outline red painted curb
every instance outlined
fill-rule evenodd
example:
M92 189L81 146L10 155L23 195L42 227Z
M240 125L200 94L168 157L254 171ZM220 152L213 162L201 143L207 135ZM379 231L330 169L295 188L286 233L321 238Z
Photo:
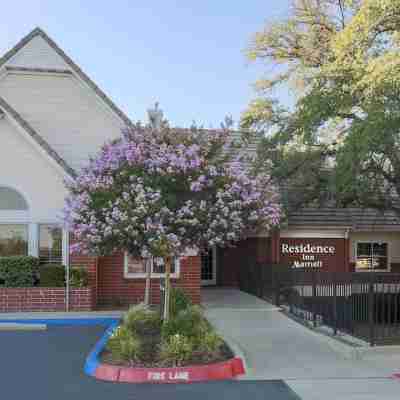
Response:
M120 382L141 383L149 382L156 383L187 383L212 380L216 380L231 379L237 376L245 373L243 362L241 358L237 357L223 362L206 365L171 368L142 368L120 367L107 364L100 364L97 368L94 375L97 379L108 381Z

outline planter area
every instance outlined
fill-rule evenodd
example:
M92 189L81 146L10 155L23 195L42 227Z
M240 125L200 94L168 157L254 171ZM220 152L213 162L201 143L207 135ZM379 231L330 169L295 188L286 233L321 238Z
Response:
M243 360L239 357L232 356L224 361L200 365L190 365L181 367L159 368L143 368L113 365L102 362L102 355L109 339L118 327L119 323L113 322L88 356L84 367L85 373L100 380L115 382L136 383L189 383L213 380L223 380L232 379L245 373Z
M110 326L89 356L85 368L86 373L99 379L117 382L152 382L165 383L190 382L225 379L231 379L245 372L243 362L239 357L235 357L234 353L206 319L201 308L193 305L183 291L175 288L172 292L171 301L171 315L168 322L162 322L159 310L140 305L131 307L119 323L115 323Z
M7 312L56 311L65 311L66 307L65 300L66 295L65 288L57 287L52 288L38 287L30 287L28 288L0 288L0 312ZM94 290L89 287L84 288L70 288L70 294L69 309L72 311L89 311L93 309L95 304Z

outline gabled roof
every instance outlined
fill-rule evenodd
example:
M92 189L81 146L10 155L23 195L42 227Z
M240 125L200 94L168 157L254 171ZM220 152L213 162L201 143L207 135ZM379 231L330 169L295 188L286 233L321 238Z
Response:
M51 148L51 147L32 127L7 101L0 96L0 116L2 112L9 115L49 156L60 166L61 166L66 173L71 176L75 176L75 172L55 150Z
M0 68L6 63L20 50L30 41L37 36L42 37L55 51L71 68L76 74L83 81L116 113L123 121L128 126L132 124L132 122L126 114L118 107L115 104L83 71L50 37L40 28L36 28L22 39L0 59Z

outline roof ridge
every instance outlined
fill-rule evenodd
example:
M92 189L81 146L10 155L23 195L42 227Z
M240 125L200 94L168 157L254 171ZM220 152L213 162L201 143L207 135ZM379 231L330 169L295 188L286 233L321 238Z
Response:
M75 172L67 163L48 143L14 108L2 97L0 95L0 107L4 110L2 111L11 115L11 116L32 138L56 163L62 167L67 174L71 176L75 176L77 174Z

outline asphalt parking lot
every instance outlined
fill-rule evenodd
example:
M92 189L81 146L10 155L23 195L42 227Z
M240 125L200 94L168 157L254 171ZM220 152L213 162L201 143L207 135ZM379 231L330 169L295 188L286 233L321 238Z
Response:
M254 400L262 399L287 400L300 399L286 385L283 381L230 381L188 384L168 385L150 384L128 384L101 382L85 375L83 371L83 366L87 355L93 346L103 333L105 328L101 326L50 326L47 331L25 332L0 332L0 354L1 398L19 400L37 398L43 400L64 400L68 399L81 400L93 399L100 400L120 400L148 399L181 400L189 398L193 400L215 399L228 398L232 400L247 398Z

